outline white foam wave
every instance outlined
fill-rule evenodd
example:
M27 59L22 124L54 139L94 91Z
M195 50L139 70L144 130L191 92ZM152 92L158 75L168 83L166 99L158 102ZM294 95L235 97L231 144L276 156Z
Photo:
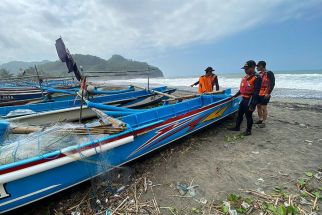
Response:
M322 91L322 74L276 74L276 88L285 89L310 90ZM172 87L188 87L199 79L196 77L188 77L186 78L151 78L150 83L152 86L165 85ZM238 88L240 83L241 77L238 77L238 75L223 75L219 77L219 83L221 87L226 88ZM104 83L115 84L132 84L147 85L147 78L141 78L137 79L119 80L100 81Z

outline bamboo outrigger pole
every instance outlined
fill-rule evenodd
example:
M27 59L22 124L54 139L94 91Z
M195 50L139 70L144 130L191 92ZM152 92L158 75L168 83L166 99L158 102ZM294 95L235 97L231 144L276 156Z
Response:
M153 92L153 93L161 95L166 96L173 99L179 100L182 98L173 95L157 91L150 89L149 91ZM146 88L140 86L132 85L132 86L136 88L145 90Z
M44 97L44 91L42 85L42 80L40 78L38 70L36 64L34 67L36 72L39 85L40 89L41 89L42 97L43 99Z

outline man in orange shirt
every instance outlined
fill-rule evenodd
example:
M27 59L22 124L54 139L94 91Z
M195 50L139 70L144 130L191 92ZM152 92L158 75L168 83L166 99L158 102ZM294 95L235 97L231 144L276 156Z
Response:
M191 87L196 86L194 85L199 85L198 92L201 93L209 92L213 92L214 85L216 85L216 91L220 90L219 89L218 77L212 72L215 71L212 67L207 67L205 70L206 74L200 77L198 81L191 85Z

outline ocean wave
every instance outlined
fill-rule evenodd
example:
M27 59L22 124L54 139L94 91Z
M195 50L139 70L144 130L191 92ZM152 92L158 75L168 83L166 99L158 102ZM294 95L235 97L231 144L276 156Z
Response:
M317 98L322 99L322 74L276 74L275 77L276 77L275 94L281 97L306 97ZM191 90L196 90L195 88L191 89L190 85L194 83L198 80L198 77L185 77L183 78L150 78L148 83L152 86L156 86L165 85L171 87L176 87L180 89ZM229 88L238 89L240 84L241 77L243 74L229 74L225 75L218 75L219 83L221 88ZM133 84L147 86L148 80L147 78L137 78L139 79L118 80L114 80L98 81L102 83L113 84L122 84L126 85Z

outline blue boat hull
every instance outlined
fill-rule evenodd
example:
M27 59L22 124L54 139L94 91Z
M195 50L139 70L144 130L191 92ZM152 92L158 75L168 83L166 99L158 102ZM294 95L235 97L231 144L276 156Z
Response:
M23 162L16 164L11 164L0 167L0 212L5 212L48 196L92 178L116 166L122 165L185 136L195 132L219 120L228 116L237 111L240 99L233 99L229 97L212 102L213 96L202 96L205 98L199 98L173 105L153 109L149 111L131 116L124 117L123 120L133 127L130 131L126 131L94 142L86 146L81 153L86 154L90 147L97 147L98 152L90 156L78 160L74 157L74 161L21 178L4 183L5 177L9 174L13 174L17 171L24 171L29 168L34 168L47 162L47 167L52 165L60 159L67 159L70 154L61 152L55 154L45 155L41 158ZM75 156L80 154L80 151L74 150ZM104 146L109 149L103 151Z

